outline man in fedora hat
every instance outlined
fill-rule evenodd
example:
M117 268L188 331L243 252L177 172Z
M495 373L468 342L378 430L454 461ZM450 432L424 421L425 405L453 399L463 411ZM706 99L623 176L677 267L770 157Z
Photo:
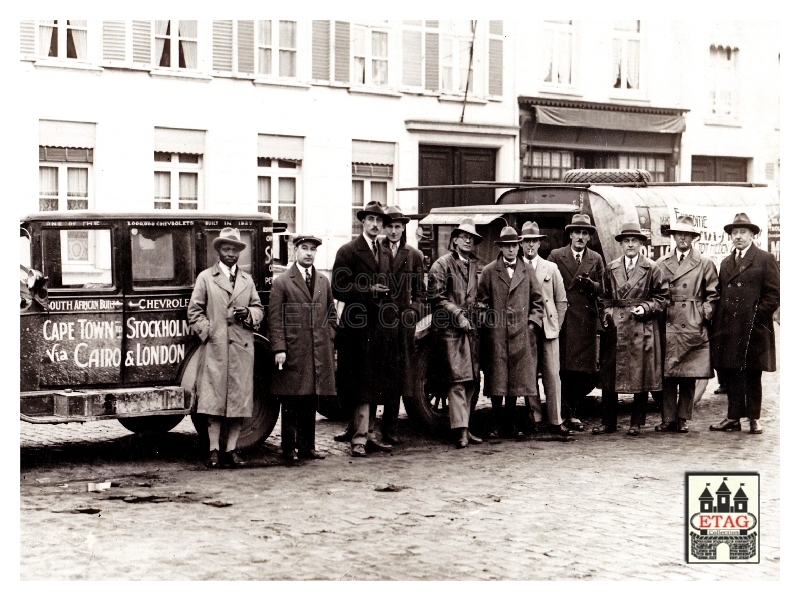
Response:
M543 324L537 335L531 337L531 352L542 376L542 381L547 401L547 416L551 432L564 436L572 435L572 431L562 423L561 410L561 397L559 335L567 310L567 297L562 277L556 265L539 257L538 252L545 235L541 234L537 222L525 222L520 235L525 264L529 266L540 286L544 304ZM543 419L542 406L537 384L534 395L525 397L536 430Z
M356 214L363 227L362 234L338 249L335 259L332 274L332 290L334 298L344 303L338 338L337 386L340 397L353 404L351 456L364 457L368 450L391 451L391 445L379 442L373 432L377 406L394 400L400 394L397 364L397 328L391 317L394 310L390 303L389 275L391 270L391 255L378 242L378 236L390 220L380 202L372 201Z
M207 416L210 453L205 464L212 468L222 465L239 466L245 463L237 454L236 447L243 420L252 416L253 400L254 337L252 329L258 326L265 314L252 277L237 266L240 253L246 246L238 229L229 227L221 230L220 235L212 243L219 256L219 261L199 274L187 309L187 320L190 328L202 341L196 382L197 412ZM226 451L220 456L220 437L223 424L227 431Z
M493 425L488 437L496 439L501 431L507 437L519 439L523 437L516 424L516 401L518 396L531 396L535 394L537 383L536 362L531 352L531 340L536 338L542 327L543 303L540 286L535 275L519 257L519 243L521 239L513 227L505 226L495 244L499 245L500 255L483 269L479 280L478 301L487 305L488 309L486 322L481 331L481 365L485 376L484 393L492 401Z
M712 378L709 337L710 324L719 299L718 280L716 268L710 259L702 255L691 245L701 236L694 227L692 216L677 217L676 225L666 231L674 239L675 247L673 252L660 258L657 262L669 284L670 299L665 312L664 338L665 342L662 405L662 423L656 427L656 431L676 431L682 433L688 432L687 421L691 420L696 380Z
M762 395L761 378L763 371L774 372L776 368L776 353L773 316L780 304L780 277L777 262L772 254L762 250L753 243L754 236L759 234L760 228L750 220L745 213L738 213L731 224L724 225L725 232L730 235L734 251L721 262L719 273L721 297L712 328L711 353L714 368L722 372L728 393L728 416L718 425L712 425L710 429L716 431L741 431L741 417L749 418L750 434L762 434L762 428L760 424Z
M645 422L648 393L662 389L663 363L658 317L666 307L669 299L669 285L656 263L642 254L640 249L647 238L636 223L625 223L615 239L621 244L623 255L609 264L601 300L605 333L602 343L600 386L602 390L602 425L591 430L595 434L614 433L617 427L618 393L633 393L634 403L629 434L637 436Z
M482 241L471 218L465 218L450 232L450 252L437 259L431 267L428 279L428 299L433 308L431 325L434 333L435 350L444 369L442 378L447 387L447 396L451 431L456 435L456 448L465 448L471 442L481 444L482 440L469 431L470 416L477 402L480 379L479 364L479 349L476 316L482 308L477 299L479 277L484 265L472 251L475 245Z
M387 206L386 211L389 220L384 229L386 237L380 242L382 248L390 258L390 302L396 309L396 314L386 321L396 321L398 348L398 361L400 394L384 405L381 427L383 441L393 445L401 442L397 435L397 424L400 402L400 395L409 399L414 396L417 379L413 364L416 324L420 317L425 292L424 273L424 259L421 252L407 244L405 229L409 220L397 206Z
M268 316L270 340L274 357L274 366L271 376L271 393L280 399L281 407L281 442L283 459L295 463L299 458L314 459L325 458L315 450L315 422L319 396L332 396L336 394L335 379L334 342L337 315L329 281L313 267L317 250L323 240L313 235L295 234L293 240L295 251L295 262L289 269L275 278L269 299Z
M581 399L596 385L598 369L597 342L598 310L597 299L603 288L605 268L601 255L587 247L595 228L591 223L590 216L576 213L564 229L570 240L569 245L552 251L547 259L556 264L563 278L568 304L560 334L559 346L560 352L560 376L562 387L562 415L565 425L571 429L585 432L585 427L577 417L577 408Z

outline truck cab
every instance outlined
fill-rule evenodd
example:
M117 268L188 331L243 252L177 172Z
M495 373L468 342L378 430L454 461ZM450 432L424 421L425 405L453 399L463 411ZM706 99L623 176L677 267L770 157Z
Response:
M262 303L267 306L273 275L273 239L286 225L274 222L269 214L240 215L194 212L100 213L82 212L44 212L24 218L20 224L21 256L20 273L20 419L32 423L48 424L115 419L132 431L168 431L192 411L199 339L190 332L185 314L197 275L218 259L211 244L223 227L237 227L248 246L240 255L239 266L253 277ZM243 427L241 447L263 442L273 428L279 412L267 395L266 372L257 365L268 358L267 336L256 332L255 414Z

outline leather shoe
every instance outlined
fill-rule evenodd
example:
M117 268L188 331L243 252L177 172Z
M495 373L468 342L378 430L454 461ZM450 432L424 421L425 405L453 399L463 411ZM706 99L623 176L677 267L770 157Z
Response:
M216 450L211 450L205 463L206 467L211 468L217 468L219 465L219 452Z
M334 436L334 440L340 442L350 442L352 439L352 434L347 430L346 430L340 434Z
M582 432L586 430L586 426L579 420L568 420L564 423L569 429Z
M549 431L554 434L565 437L570 436L574 436L574 433L567 427L563 424L553 425L551 424L549 427Z
M675 430L680 433L688 433L688 427L686 423L685 419L681 419L679 418L676 424L676 428Z
M499 439L499 434L498 430L495 428L489 431L486 436L487 439L494 440Z
M638 425L632 425L629 429L627 433L631 436L639 436L640 434L640 426Z
M469 443L476 444L480 444L483 442L482 438L478 437L473 434L468 430L467 429L467 434Z
M291 463L295 463L299 461L298 455L294 449L289 452L286 451L282 452L282 459L287 462Z
M469 439L468 432L467 428L461 428L459 433L459 437L455 445L456 449L462 449L467 447L469 443Z
M365 448L366 450L375 451L389 452L392 450L392 446L388 444L384 444L373 439L369 439L366 444Z
M717 389L713 391L713 394L727 394L727 390L725 386L721 385L717 388Z
M616 428L611 428L605 425L601 425L592 429L592 434L596 435L616 433Z
M317 459L319 460L327 458L325 455L314 450L306 452L298 453L298 457L304 459Z
M756 419L750 419L750 428L749 433L752 434L762 434L763 430L760 425L758 420Z
M386 443L392 445L398 445L403 444L403 440L400 439L394 436L388 434L386 435L382 435L382 440Z
M655 426L655 431L659 432L676 431L676 423L672 422L668 423L663 422Z
M224 452L222 455L222 461L226 466L233 467L240 467L246 465L246 461L242 460L239 456L235 450L230 452Z
M729 419L725 418L719 425L712 425L708 428L713 431L741 431L741 424L740 420L736 419Z
M364 444L357 444L352 446L351 451L351 456L356 457L366 457L367 455Z
M525 436L524 432L520 431L513 431L512 434L512 439L515 439L515 441L524 441L525 437Z

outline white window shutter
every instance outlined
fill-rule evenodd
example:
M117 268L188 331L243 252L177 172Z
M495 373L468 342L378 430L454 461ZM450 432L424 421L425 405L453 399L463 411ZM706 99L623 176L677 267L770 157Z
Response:
M403 54L402 81L403 85L414 87L422 87L422 32L413 30L407 30L403 32Z
M350 79L350 62L351 58L350 45L350 22L335 21L335 39L334 43L335 47L334 64L334 79L336 82L349 83Z
M20 22L20 53L24 56L35 56L35 20L25 20Z
M230 72L233 70L233 20L215 20L213 23L213 38L212 49L213 57L213 70L217 71Z
M103 21L102 38L103 61L119 61L123 62L127 60L126 45L126 25L125 21Z
M152 43L151 36L151 21L134 20L132 26L133 56L133 62L139 64L150 66L152 62L151 53L151 47Z
M251 75L255 73L255 54L254 47L255 41L254 24L254 20L245 20L241 21L237 21L237 38L238 62L237 69L240 74L244 74Z
M330 78L330 21L314 20L312 23L312 79L322 81L328 81Z
M503 40L499 39L489 39L489 80L488 84L489 90L489 95L494 96L503 96Z
M439 91L439 36L438 32L427 32L425 35L425 89L433 91Z

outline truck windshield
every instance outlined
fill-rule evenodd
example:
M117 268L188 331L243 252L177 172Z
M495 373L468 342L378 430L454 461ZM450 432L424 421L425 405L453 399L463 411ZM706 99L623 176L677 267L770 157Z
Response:
M111 232L107 229L78 230L74 229L48 229L43 229L42 240L42 250L44 274L48 276L51 288L113 288L111 267L112 259Z
M131 247L132 275L134 288L166 286L190 286L194 283L192 270L194 249L191 230L166 230L162 228L132 227L130 231Z

